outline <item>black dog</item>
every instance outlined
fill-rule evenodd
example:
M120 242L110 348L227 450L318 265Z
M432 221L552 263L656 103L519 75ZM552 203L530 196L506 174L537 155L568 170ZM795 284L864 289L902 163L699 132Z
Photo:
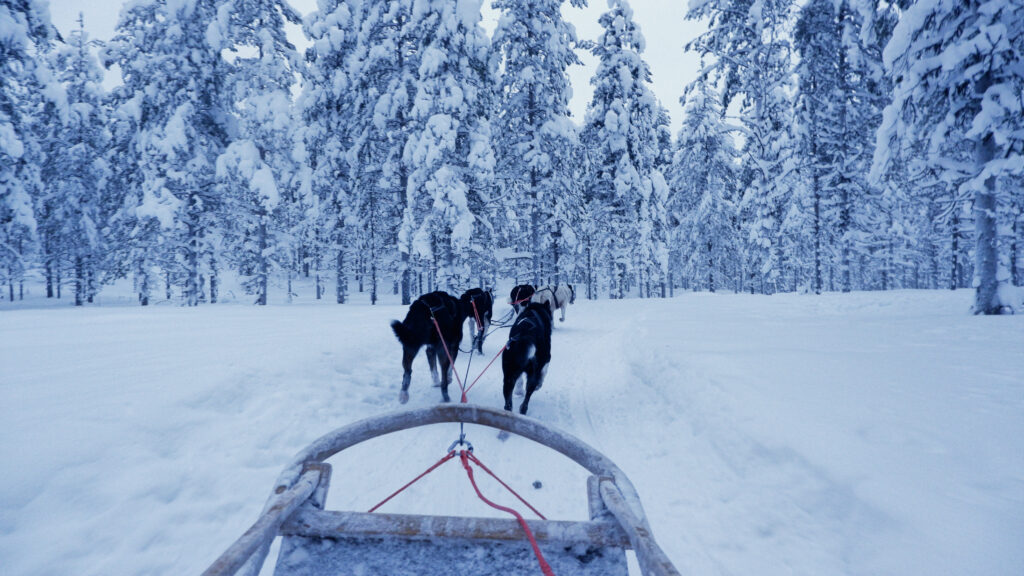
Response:
M531 395L542 386L551 354L552 314L547 304L529 303L517 318L511 329L509 341L502 360L504 382L503 389L506 410L512 410L512 393L517 381L525 372L527 380L525 397L520 407L520 413L526 415Z
M526 306L537 289L532 285L525 284L515 286L512 290L508 302L518 315Z
M435 385L439 383L435 359L440 359L441 369L440 385L444 402L449 402L448 386L451 378L452 364L457 357L462 338L465 315L458 299L444 291L436 291L421 296L411 304L404 322L392 321L391 326L396 336L403 346L403 356L402 363L404 374L399 400L403 404L408 401L408 389L410 384L413 360L422 346L426 345L426 353L428 362ZM443 344L438 332L438 326L443 337ZM448 353L444 352L446 344Z
M482 346L491 323L493 303L493 297L491 293L478 288L472 288L464 293L460 298L463 314L471 320L471 333L474 347L482 354Z

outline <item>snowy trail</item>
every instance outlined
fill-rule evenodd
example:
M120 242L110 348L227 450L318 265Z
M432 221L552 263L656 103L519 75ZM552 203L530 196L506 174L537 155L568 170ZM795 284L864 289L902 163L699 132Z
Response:
M1024 429L1024 319L967 316L968 293L901 293L765 297L688 294L665 301L578 301L555 327L552 361L546 382L531 402L530 415L580 437L613 459L635 483L657 538L682 572L697 574L1008 574L1024 572L1024 455L1019 448ZM405 314L402 306L312 305L253 307L228 305L198 309L120 307L0 312L0 494L0 573L22 575L197 574L255 519L279 471L298 450L329 430L398 408L399 351L387 323ZM367 442L335 457L329 508L365 510L437 461L459 432L456 425L439 425ZM502 443L492 429L466 427L479 457L551 519L584 518L586 472L554 452L515 436ZM477 501L457 463L448 463L384 507L383 511L437 514L500 515ZM439 399L421 353L414 367L409 408L434 405ZM469 395L472 403L501 406L501 363L496 363ZM469 373L471 381L503 344L507 328L491 335ZM514 505L498 486L484 481L485 494Z

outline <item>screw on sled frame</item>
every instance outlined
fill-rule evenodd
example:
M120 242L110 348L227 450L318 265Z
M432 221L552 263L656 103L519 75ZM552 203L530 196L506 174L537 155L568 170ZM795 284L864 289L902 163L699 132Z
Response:
M329 574L537 574L534 556L524 547L523 532L517 521L501 518L475 518L323 511L332 467L323 461L335 454L367 440L403 430L440 423L470 423L501 429L534 441L563 454L593 474L588 480L589 521L560 521L532 520L528 522L557 576L600 574L626 575L625 549L634 549L641 572L646 576L676 576L680 574L654 540L637 493L627 477L610 459L577 438L531 418L469 404L449 404L366 419L328 433L300 452L280 475L259 519L204 572L204 576L258 575L275 536L284 536L274 574L281 576Z

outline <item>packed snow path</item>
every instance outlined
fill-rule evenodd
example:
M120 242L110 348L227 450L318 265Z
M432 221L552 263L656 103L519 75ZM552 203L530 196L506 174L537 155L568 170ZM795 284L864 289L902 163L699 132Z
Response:
M1024 317L978 318L967 313L971 295L966 291L767 296L686 294L670 300L578 301L555 327L549 377L531 402L530 415L573 433L613 459L636 484L657 539L682 572L697 575L751 574L1002 575L1024 571ZM1 311L0 323L0 575L198 574L256 518L280 470L301 447L336 427L399 407L400 351L387 322L404 317L402 306L301 304L289 306L101 307ZM336 457L329 508L365 510L436 461L459 432L451 424L397 434L356 447ZM556 453L518 437L501 443L492 429L467 427L468 437L482 460L552 519L586 517L585 472ZM443 466L382 509L390 512L496 515L477 500L458 466ZM421 353L414 366L409 407L428 406L440 400ZM472 402L501 406L500 364L496 363L469 395ZM499 349L508 330L493 333L470 369L470 381ZM499 296L495 317L507 310ZM503 490L482 485L496 499Z

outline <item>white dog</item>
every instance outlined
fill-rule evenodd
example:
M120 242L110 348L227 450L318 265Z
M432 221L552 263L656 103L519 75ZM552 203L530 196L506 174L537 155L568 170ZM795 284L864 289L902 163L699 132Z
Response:
M564 323L566 309L568 305L574 303L575 299L575 291L573 285L561 283L556 285L538 288L532 297L530 302L546 304L551 308L552 318L557 310L561 309L560 321Z

